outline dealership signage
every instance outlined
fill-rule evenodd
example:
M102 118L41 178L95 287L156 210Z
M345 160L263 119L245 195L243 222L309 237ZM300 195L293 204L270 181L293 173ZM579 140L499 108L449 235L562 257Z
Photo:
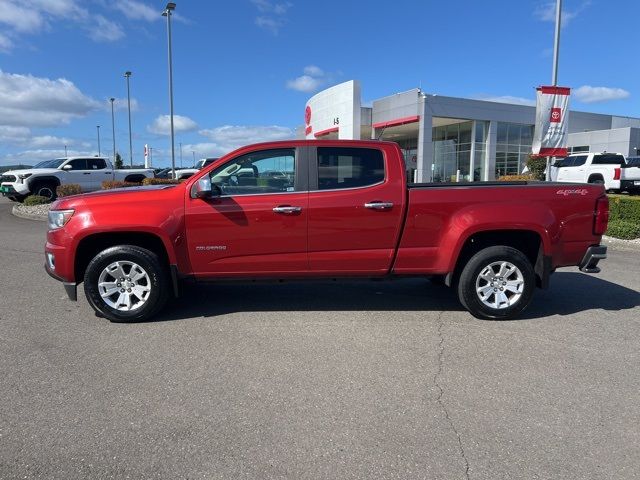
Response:
M568 112L568 108L570 92L570 88L553 86L542 86L537 88L536 122L532 147L533 155L554 157L567 156Z
M310 139L322 138L337 133L338 139L360 139L361 119L361 110L360 85L358 81L352 80L329 88L320 92L309 99L305 107L305 138Z

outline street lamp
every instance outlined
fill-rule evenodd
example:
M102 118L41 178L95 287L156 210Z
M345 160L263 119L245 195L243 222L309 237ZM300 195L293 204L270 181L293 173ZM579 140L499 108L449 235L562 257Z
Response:
M100 139L100 125L97 125L96 128L97 128L97 132L98 148L98 156L102 155L101 154Z
M184 167L183 166L182 161L182 142L179 143L180 160L180 168Z
M124 75L126 79L127 88L128 110L129 134L130 158L130 166L133 166L132 132L131 123L131 113L130 90L130 85L129 80L132 73L131 71L126 71Z
M109 99L111 103L112 123L112 132L113 154L113 163L115 169L116 159L116 147L115 134L114 105L115 97L114 99L113 97Z
M171 146L171 154L172 176L175 177L175 157L174 134L174 118L173 95L172 57L171 28L171 19L172 11L176 8L176 4L172 2L168 2L161 16L167 17L168 56L169 93L170 109L170 124Z
M195 158L195 151L192 150L193 160L193 165L195 166L196 161Z

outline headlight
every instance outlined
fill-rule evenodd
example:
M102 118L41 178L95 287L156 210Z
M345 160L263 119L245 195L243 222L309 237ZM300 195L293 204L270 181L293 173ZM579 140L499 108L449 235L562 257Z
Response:
M24 183L24 180L31 176L32 174L30 173L28 174L20 174L17 176L18 180L18 183Z
M56 210L48 212L48 223L51 230L60 228L64 226L71 218L74 213L74 210Z

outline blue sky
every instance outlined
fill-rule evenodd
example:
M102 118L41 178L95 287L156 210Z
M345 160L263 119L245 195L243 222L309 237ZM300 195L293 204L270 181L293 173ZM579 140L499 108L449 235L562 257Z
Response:
M183 143L183 165L190 165L194 157L216 156L249 142L293 137L295 127L303 123L305 101L318 90L351 79L361 80L364 102L420 86L426 93L533 103L535 86L550 83L555 2L532 0L382 1L222 0L178 0L173 25L174 85L177 142ZM116 97L116 147L128 164L128 134L124 72L131 69L131 94L133 101L134 162L140 163L145 142L154 148L154 165L169 165L166 20L159 14L167 2L152 0L0 0L0 164L30 163L63 155L65 144L69 153L97 154L96 125L100 125L102 154L112 154L110 97ZM638 51L636 35L640 4L637 0L565 0L558 83L572 87L571 109L640 117L640 93Z

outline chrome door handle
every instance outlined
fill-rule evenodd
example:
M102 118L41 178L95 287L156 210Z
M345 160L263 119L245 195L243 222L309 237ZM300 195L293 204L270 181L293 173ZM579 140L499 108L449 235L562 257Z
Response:
M369 202L364 204L364 207L369 209L380 210L387 210L392 208L394 203L390 202L379 202L375 201L377 202Z
M295 206L278 206L273 208L273 212L277 213L286 214L293 214L301 212L302 208L303 207Z

